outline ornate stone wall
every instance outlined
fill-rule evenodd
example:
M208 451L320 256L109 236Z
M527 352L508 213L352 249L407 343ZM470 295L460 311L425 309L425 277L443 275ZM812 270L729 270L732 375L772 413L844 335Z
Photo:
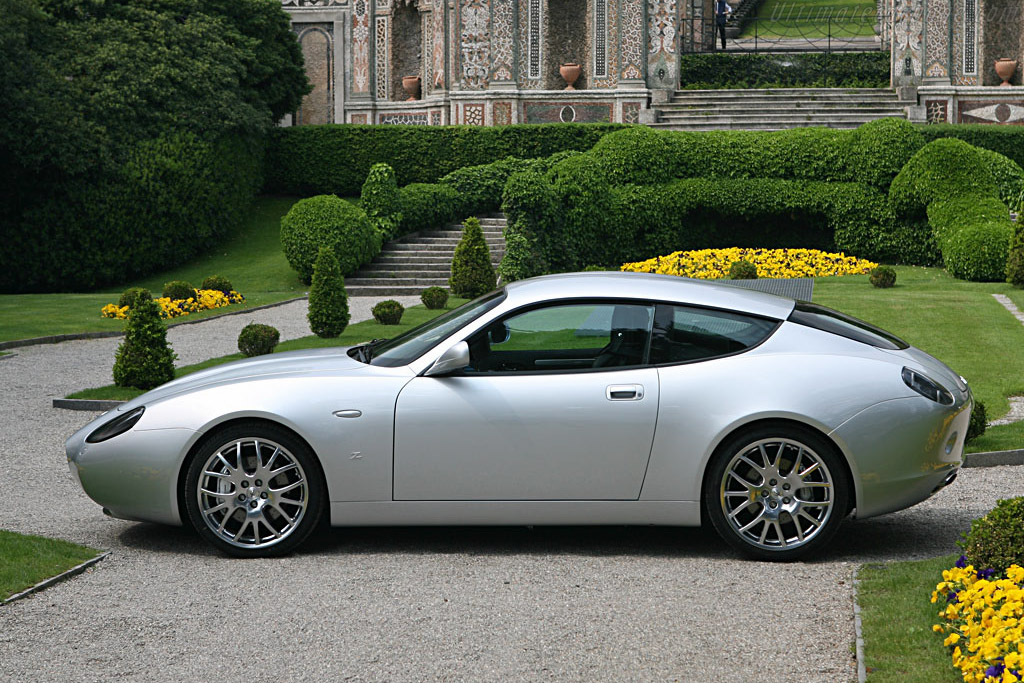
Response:
M923 76L924 18L924 0L893 0L893 15L892 76L895 85L917 85Z
M1024 66L1024 7L1019 0L986 0L981 3L981 21L984 39L979 60L979 68L982 85L999 85L1001 80L994 71L994 60L1005 57L1018 60L1018 69L1011 81L1013 85L1022 85L1021 73Z

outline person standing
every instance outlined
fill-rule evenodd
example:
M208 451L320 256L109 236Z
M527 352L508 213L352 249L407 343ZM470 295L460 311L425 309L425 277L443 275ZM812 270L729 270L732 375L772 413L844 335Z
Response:
M715 0L715 22L718 29L721 41L721 46L722 50L726 50L726 25L728 18L732 11L731 6L724 0Z

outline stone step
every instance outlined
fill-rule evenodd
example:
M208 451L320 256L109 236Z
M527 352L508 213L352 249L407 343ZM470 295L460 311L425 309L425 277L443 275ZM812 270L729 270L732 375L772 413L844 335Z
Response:
M658 105L659 111L665 111L695 109L732 109L749 111L760 110L770 111L787 110L805 110L826 112L836 110L848 110L852 111L871 110L902 111L902 108L910 104L892 100L872 102L846 103L825 103L795 102L789 103L747 102L739 100L704 101L686 100L680 100Z
M855 129L866 122L834 123L808 122L782 123L771 121L766 121L761 123L680 123L682 122L649 124L651 127L663 130L681 130L697 132L719 130L746 130L768 132L779 131L797 128L814 127L836 129Z
M387 297L410 296L419 296L426 287L422 286L367 286L349 287L346 282L346 292L348 297L359 296ZM447 289L447 279L443 284L437 285Z
M385 286L392 287L418 287L422 289L432 286L439 286L446 287L448 284L448 277L420 278L393 278L386 281L386 282L379 278L364 278L356 276L356 277L347 278L345 282L346 288L377 287Z
M698 112L668 114L660 118L658 122L687 122L713 121L727 123L755 123L767 121L774 121L782 123L794 123L811 122L806 125L825 125L829 123L862 122L879 118L887 118L885 114L870 115L872 114L840 112L827 114L821 114L809 112L796 114L790 113L774 115L762 114Z

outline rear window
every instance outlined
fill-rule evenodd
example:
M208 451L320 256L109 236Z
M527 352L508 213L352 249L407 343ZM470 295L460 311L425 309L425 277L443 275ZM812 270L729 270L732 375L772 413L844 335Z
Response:
M900 350L908 348L909 344L892 334L863 321L823 306L806 302L798 302L788 319L792 322L831 333L882 349L891 350Z
M657 308L651 345L650 362L654 364L669 364L705 360L741 352L759 344L771 334L780 323L776 320L770 320L726 311L660 304Z

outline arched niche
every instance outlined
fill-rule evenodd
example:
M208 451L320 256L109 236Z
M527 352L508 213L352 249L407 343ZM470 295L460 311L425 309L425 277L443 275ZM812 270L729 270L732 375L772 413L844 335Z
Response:
M421 97L425 86L422 81L424 75L423 64L423 43L421 14L416 0L395 0L391 22L391 86L390 99L394 101L403 101L409 97L402 85L402 78L408 76L417 76L421 77Z
M333 90L334 74L332 25L311 24L302 26L298 31L298 39L304 58L306 74L314 89L304 97L295 118L296 125L334 123L334 94Z
M982 40L980 60L981 85L999 85L1002 81L996 74L994 67L995 60L1004 57L1018 60L1017 70L1010 83L1017 86L1022 84L1021 74L1024 67L1024 9L1018 0L981 0L980 5L981 36Z
M592 20L592 0L547 0L547 26L545 46L545 70L543 81L545 89L562 89L566 85L559 72L560 64L576 62L581 65L581 74L574 84L575 89L585 89L589 87L592 70L589 38Z

